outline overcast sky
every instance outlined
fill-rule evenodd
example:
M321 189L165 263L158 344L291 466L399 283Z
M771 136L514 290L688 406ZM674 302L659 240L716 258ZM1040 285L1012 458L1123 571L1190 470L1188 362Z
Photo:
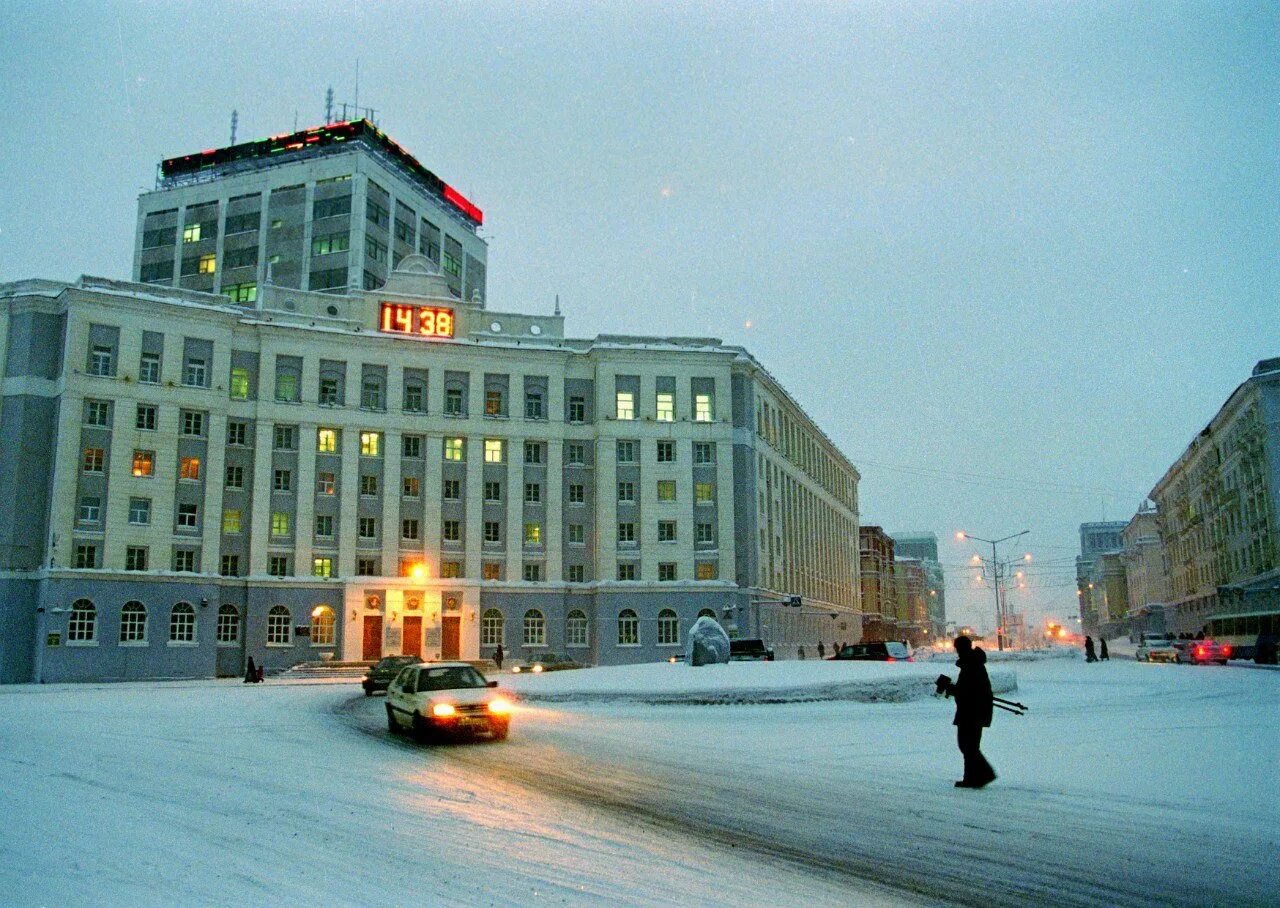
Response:
M492 309L549 312L558 292L572 333L708 334L749 346L861 469L861 522L939 534L953 618L990 623L990 597L961 567L975 550L951 538L957 528L990 537L1031 529L1021 549L1035 556L1028 589L1011 596L1034 619L1075 614L1073 559L1080 521L1126 518L1258 359L1280 354L1280 5L1223 3L685 4L26 3L0 2L0 92L7 114L0 138L0 279L129 276L138 192L153 186L159 159L228 143L231 109L239 109L241 141L322 123L325 87L352 101L358 57L360 102L377 108L383 129L485 210Z

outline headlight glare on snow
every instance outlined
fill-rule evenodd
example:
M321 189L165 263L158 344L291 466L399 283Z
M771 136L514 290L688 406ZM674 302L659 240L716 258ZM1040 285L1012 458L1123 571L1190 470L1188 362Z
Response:
M432 708L432 712L433 716L441 718L448 717L455 715L456 711L455 707L451 704L447 703L437 703Z
M535 673L539 673L544 670L542 664L536 664L532 667L531 671Z
M509 714L511 710L511 703L507 700L503 698L495 698L489 702L488 707L489 711L494 714L503 715Z

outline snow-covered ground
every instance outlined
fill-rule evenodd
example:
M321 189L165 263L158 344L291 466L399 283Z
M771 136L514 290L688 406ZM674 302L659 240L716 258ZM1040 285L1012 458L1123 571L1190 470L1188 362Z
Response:
M0 904L408 903L465 905L510 904L1275 904L1280 896L1280 706L1280 672L1050 659L1017 664L1018 699L1032 706L1026 718L999 714L983 745L1001 778L983 792L953 789L960 765L945 700L863 703L846 701L708 707L603 703L521 705L506 743L423 748L385 734L382 699L357 696L354 686L203 683L0 688ZM809 670L814 663L774 663L780 677Z

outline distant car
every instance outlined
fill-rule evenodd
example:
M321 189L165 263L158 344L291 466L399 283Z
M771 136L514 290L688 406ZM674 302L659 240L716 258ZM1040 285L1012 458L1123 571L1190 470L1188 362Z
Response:
M1198 664L1216 663L1222 665L1226 665L1231 657L1232 650L1229 645L1221 644L1208 639L1176 641L1175 645L1177 663Z
M402 669L388 688L386 708L389 732L396 734L408 731L421 741L437 740L444 737L486 735L500 741L507 737L512 704L509 698L496 690L497 681L488 681L471 664L460 662L414 664Z
M582 668L584 666L566 655L562 655L551 653L546 653L530 657L525 661L512 667L512 673L538 673Z
M730 641L730 661L774 661L775 657L773 650L768 648L762 639L737 639Z
M883 661L887 662L904 661L913 661L910 652L904 644L896 641L889 641L846 645L828 660L843 661L847 660L858 661Z
M406 666L423 662L420 657L409 655L385 657L371 667L362 680L362 685L366 696L372 696L375 692L388 690L389 685Z
M1178 661L1178 652L1174 645L1174 641L1165 634L1153 633L1143 633L1135 651L1135 660L1142 662L1153 662L1174 663Z

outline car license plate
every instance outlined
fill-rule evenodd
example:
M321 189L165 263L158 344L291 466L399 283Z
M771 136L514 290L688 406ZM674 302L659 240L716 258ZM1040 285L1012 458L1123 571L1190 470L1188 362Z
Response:
M461 717L458 724L463 727L473 727L486 724L486 720L475 717Z

